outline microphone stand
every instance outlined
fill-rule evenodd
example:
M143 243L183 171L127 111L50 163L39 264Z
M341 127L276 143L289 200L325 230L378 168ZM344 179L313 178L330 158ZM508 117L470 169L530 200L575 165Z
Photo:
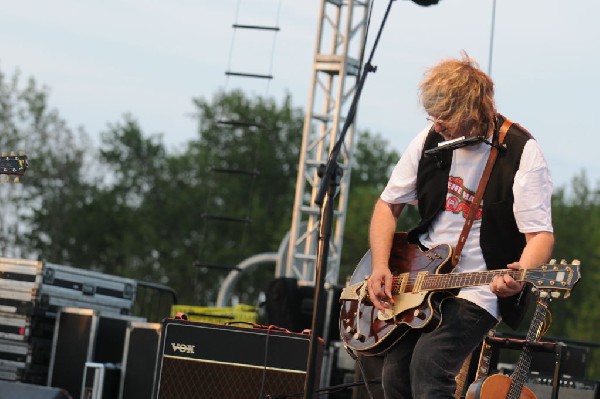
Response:
M315 201L321 208L319 235L317 250L315 292L314 296L313 313L311 329L304 394L304 399L311 399L315 390L315 378L319 339L317 335L323 328L324 320L324 289L330 238L334 213L334 200L343 172L337 161L347 131L354 120L358 103L368 72L375 72L376 68L371 63L384 26L390 11L393 0L389 0L388 5L371 52L361 75L340 135L329 157L326 165L321 164L318 173L322 180Z

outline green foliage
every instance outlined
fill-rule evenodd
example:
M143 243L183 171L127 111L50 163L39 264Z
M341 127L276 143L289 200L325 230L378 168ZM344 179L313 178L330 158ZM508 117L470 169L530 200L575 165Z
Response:
M0 71L0 147L4 151L24 151L29 158L30 166L20 185L6 185L2 187L3 207L0 228L3 238L0 250L4 256L46 255L53 259L61 259L77 239L77 228L71 231L71 226L63 226L62 221L78 214L93 194L94 185L85 182L82 175L86 158L85 149L88 145L88 138L84 131L73 132L60 117L57 111L49 108L47 102L48 92L47 88L38 86L32 78L22 86L18 72L9 80Z
M600 301L600 272L598 268L600 264L600 187L593 189L589 186L586 176L583 172L572 179L570 196L564 188L559 189L553 197L553 220L556 238L556 244L554 254L558 261L565 259L569 264L574 260L580 260L582 277L579 283L574 288L570 298L557 300L552 303L551 308L554 320L548 334L557 337L567 337L572 340L579 340L589 342L600 342L600 313L597 308ZM600 378L600 347L590 353L588 372L590 377Z
M597 305L600 300L600 292L597 288L600 283L600 272L597 267L600 260L600 232L598 228L600 221L600 188L592 189L589 185L585 173L573 177L570 188L560 187L553 194L552 205L554 233L556 241L553 256L557 262L563 261L570 263L578 259L581 263L581 279L567 299L562 298L553 300L549 307L549 328L544 337L565 340L569 343L584 345L591 342L600 342L600 331L597 327L600 323L600 313ZM587 378L600 378L600 348L593 347L588 358ZM531 319L533 303L528 314L519 329L518 333L525 335L529 326L527 321ZM512 333L509 328L501 324L499 330Z
M339 283L343 285L351 275L362 257L368 249L368 234L371 212L376 201L385 187L393 168L400 158L400 154L389 147L389 143L379 135L374 135L367 131L358 132L358 138L354 155L354 163L351 173L350 193L346 213L346 223L339 275ZM398 231L406 231L416 225L419 219L416 207L406 206L399 220L398 225Z
M189 143L187 154L203 168L197 172L205 174L198 189L202 213L198 220L202 225L196 245L196 262L202 265L235 265L252 255L276 251L292 220L293 202L304 115L300 110L292 107L290 97L285 98L281 104L261 98L249 99L240 92L218 93L211 102L201 99L194 100L198 108L199 140ZM255 297L273 275L274 269L261 267L254 271L244 272L244 278L235 290L243 301ZM204 302L214 298L214 288L225 273L217 268L203 267L198 270L200 282L196 283L211 289L205 291ZM215 217L236 218L249 221L240 223L216 220Z

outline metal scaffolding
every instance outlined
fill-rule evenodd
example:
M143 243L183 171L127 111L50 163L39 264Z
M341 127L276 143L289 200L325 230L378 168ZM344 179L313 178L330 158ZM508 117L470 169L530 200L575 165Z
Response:
M361 68L369 10L371 1L337 0L322 0L309 96L303 131L302 147L300 156L292 223L289 238L289 247L285 263L277 265L276 276L296 277L300 283L314 284L320 216L320 208L315 202L315 197L319 189L320 179L318 175L319 166L326 163L329 155L338 138L344 123L344 116L356 89ZM351 170L354 148L354 124L352 124L346 134L338 162L343 172L335 205L333 228L327 263L326 283L336 284L338 278Z

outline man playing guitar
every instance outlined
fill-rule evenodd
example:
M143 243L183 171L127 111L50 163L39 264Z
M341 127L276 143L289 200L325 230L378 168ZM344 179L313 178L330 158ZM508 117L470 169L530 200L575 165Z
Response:
M374 207L369 234L372 259L370 276L367 281L368 296L376 310L385 311L393 307L392 276L389 263L397 221L406 205L417 203L421 220L420 224L408 233L408 241L425 249L446 243L459 248L460 258L453 259L454 273L477 272L488 270L534 268L550 259L554 241L551 213L552 183L545 160L538 144L526 130L497 113L494 100L494 83L481 69L464 53L462 59L446 59L427 71L420 85L420 99L431 123L413 139L395 167L387 185ZM507 274L501 274L494 277L490 284L461 288L457 295L444 298L440 305L441 319L439 326L431 331L411 330L388 349L383 362L382 381L386 399L400 399L407 398L428 399L455 398L455 377L463 362L485 337L489 330L501 319L514 329L523 317L527 293L522 284ZM478 207L474 198L493 147L498 151ZM468 141L469 145L444 148L444 144L461 137L467 139L479 137L481 141ZM504 135L499 141L501 125L507 126ZM472 211L472 217L464 235L465 225Z

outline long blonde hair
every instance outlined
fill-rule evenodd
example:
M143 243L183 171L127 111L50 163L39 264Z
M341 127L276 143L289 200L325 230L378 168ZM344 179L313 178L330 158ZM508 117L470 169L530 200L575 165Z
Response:
M462 60L456 59L447 59L427 70L424 77L419 86L421 103L428 114L443 120L446 125L455 129L462 134L468 137L484 134L496 112L494 97L494 84L490 77L481 70L476 62L463 51Z

